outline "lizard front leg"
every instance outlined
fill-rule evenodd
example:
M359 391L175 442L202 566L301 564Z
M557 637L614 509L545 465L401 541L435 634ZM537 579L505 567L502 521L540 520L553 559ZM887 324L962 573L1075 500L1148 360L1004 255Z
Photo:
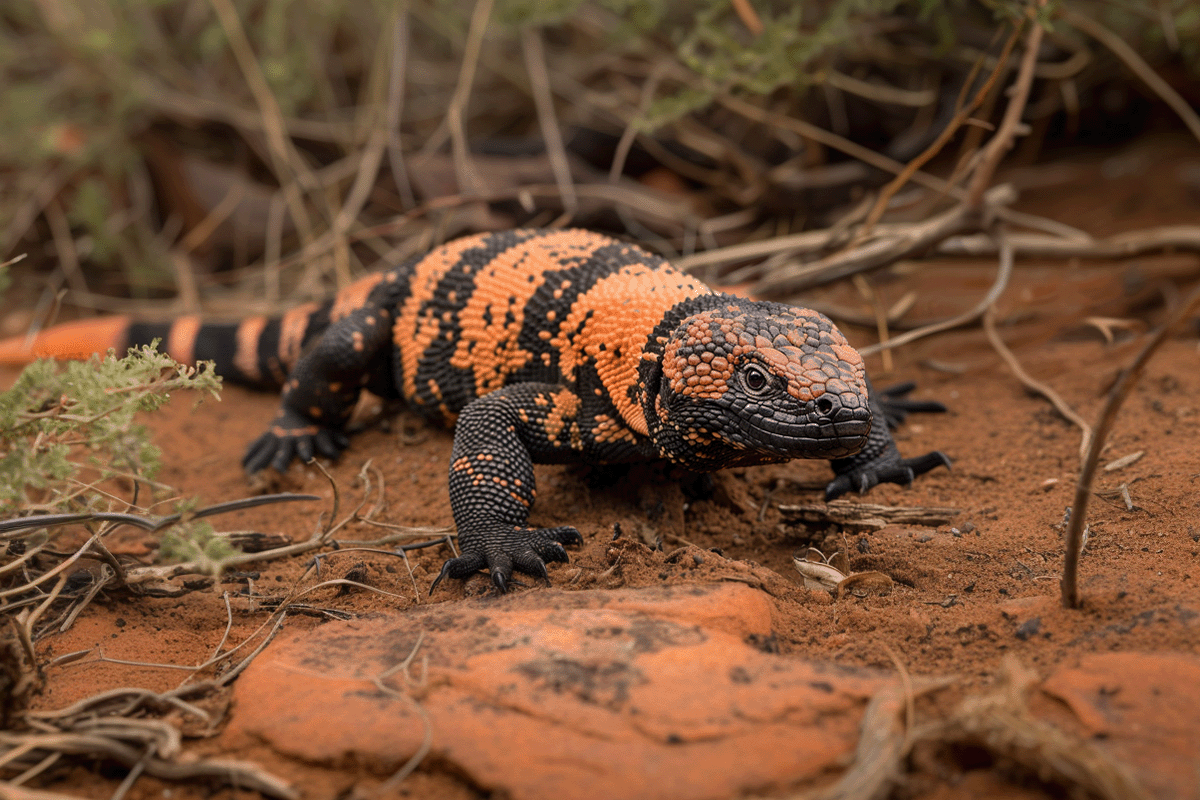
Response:
M901 422L909 412L943 412L947 409L939 403L910 401L904 398L914 387L910 382L881 392L876 392L868 379L867 384L869 403L872 414L872 426L867 442L859 452L847 458L833 460L831 464L837 477L826 486L825 500L831 500L853 489L862 493L881 483L888 482L906 485L911 484L915 477L939 466L951 467L951 460L941 451L934 451L918 457L902 458L889 431Z
M511 385L471 402L457 419L449 475L450 500L462 555L446 561L430 592L446 577L463 579L486 567L498 592L505 592L514 570L548 581L546 561L569 561L563 544L582 544L582 537L574 527L532 528L525 523L536 494L533 464L573 460L582 444L577 420L581 400L568 388L552 384L527 383Z
M270 428L249 446L242 464L249 474L269 466L283 472L294 457L308 462L316 453L333 459L349 444L343 429L355 407L362 387L386 385L392 368L392 315L385 309L372 304L358 309L332 324L297 362L284 385L280 408Z

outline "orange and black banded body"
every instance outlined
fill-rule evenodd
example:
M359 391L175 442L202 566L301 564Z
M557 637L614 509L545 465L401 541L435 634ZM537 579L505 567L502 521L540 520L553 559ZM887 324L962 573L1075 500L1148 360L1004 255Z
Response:
M248 448L246 470L285 469L294 457L335 456L348 444L343 430L362 388L403 401L430 420L457 425L449 473L450 499L463 555L447 561L439 577L463 578L486 567L503 592L514 570L546 578L546 560L568 560L562 545L581 541L575 528L530 528L526 521L535 496L533 463L606 463L666 459L698 472L801 458L831 458L836 473L826 497L888 481L904 483L948 460L940 452L902 460L887 429L908 411L940 408L872 392L861 358L826 317L806 309L719 294L637 247L582 230L517 230L460 238L388 272L371 275L347 287L330 303L300 307L278 319L254 318L235 325L203 325L192 317L167 325L126 324L128 345L160 338L178 360L214 359L218 372L239 383L283 385L281 408L268 430Z

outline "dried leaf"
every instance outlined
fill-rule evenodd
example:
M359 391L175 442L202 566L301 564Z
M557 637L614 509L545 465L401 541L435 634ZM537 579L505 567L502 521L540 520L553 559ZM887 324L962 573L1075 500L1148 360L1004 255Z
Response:
M803 582L806 589L815 590L822 589L832 592L836 590L838 586L846 577L842 572L827 564L809 561L799 557L793 557L794 565L803 578Z
M1114 471L1130 465L1137 461L1144 455L1144 451L1137 451L1110 462L1104 466L1104 471L1109 472Z
M850 574L838 584L836 590L836 597L841 598L846 592L859 597L872 596L885 596L890 594L895 586L891 577L884 573L875 571Z

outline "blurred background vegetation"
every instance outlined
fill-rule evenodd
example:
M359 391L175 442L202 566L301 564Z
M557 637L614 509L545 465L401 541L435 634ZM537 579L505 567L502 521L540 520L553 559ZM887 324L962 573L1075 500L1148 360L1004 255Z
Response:
M901 163L924 151L991 73L1016 23L1045 25L1023 136L1012 157L1029 164L1057 148L1120 141L1156 124L1180 125L1159 97L1077 19L1084 17L1133 47L1150 68L1195 106L1200 68L1200 6L1191 0L1086 0L1032 4L1016 0L822 0L802 4L777 0L493 0L390 3L381 0L10 0L0 7L0 125L0 260L27 253L13 271L4 336L45 321L61 296L85 312L146 308L136 300L170 298L169 311L274 308L467 231L525 225L577 224L627 235L671 256L828 225L892 177L887 170L847 155L841 141L856 144ZM928 168L945 174L980 145L982 124L963 126ZM998 120L1019 47L974 113L979 120Z

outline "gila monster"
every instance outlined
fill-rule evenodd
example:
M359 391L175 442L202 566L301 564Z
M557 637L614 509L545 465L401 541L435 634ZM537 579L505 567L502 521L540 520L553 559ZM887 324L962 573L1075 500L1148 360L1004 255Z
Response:
M254 317L235 324L210 324L190 315L162 325L120 319L69 324L45 331L30 345L14 340L0 344L0 359L47 354L60 356L161 341L178 361L214 360L218 373L242 384L283 386L280 410L266 432L250 445L242 462L250 474L269 466L284 471L294 458L335 457L349 444L344 429L362 388L404 402L429 420L455 426L448 490L462 555L446 561L431 590L445 577L463 579L486 567L497 590L506 591L514 570L549 581L545 561L568 561L563 545L582 542L575 527L530 528L526 521L535 496L533 463L613 463L665 459L698 473L800 458L831 458L835 477L826 487L826 499L886 482L904 483L949 460L940 452L902 459L887 428L910 410L943 410L937 403L916 403L872 390L862 359L827 318L812 310L718 293L636 246L583 230L515 230L462 237L389 271L372 274L345 287L330 302L299 306L279 318Z

